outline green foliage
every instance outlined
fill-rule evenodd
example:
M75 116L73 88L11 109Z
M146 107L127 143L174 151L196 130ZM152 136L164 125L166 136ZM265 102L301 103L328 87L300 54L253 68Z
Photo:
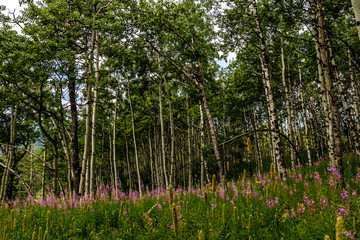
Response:
M360 167L358 160L350 153L344 157L344 162L350 161L346 170L346 181L349 187L343 190L340 186L332 185L333 174L326 169L329 163L325 160L320 160L312 167L298 167L295 172L289 171L286 180L272 179L269 173L253 178L228 182L227 192L220 185L214 193L209 184L205 190L196 189L193 193L180 189L174 191L174 201L170 206L169 195L165 192L159 192L159 197L147 195L142 199L125 198L121 201L109 200L98 201L75 208L58 208L29 204L25 207L21 207L21 202L16 206L0 207L0 213L3 217L0 227L0 233L3 238L14 239L40 239L40 237L50 239L80 239L89 237L93 238L120 239L200 239L204 238L219 239L246 239L250 237L254 239L323 239L326 234L335 240L335 226L337 215L343 216L345 220L341 223L345 231L355 235L359 233L360 203L356 195L359 190L360 172L351 170ZM24 225L18 224L14 226L14 221L21 223L26 221L26 226L35 226L33 231L24 230ZM347 213L340 210L347 209ZM205 192L209 197L204 197Z

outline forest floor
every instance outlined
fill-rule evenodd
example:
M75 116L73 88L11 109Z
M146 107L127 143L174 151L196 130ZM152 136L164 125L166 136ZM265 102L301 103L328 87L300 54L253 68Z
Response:
M353 153L344 154L345 178L345 188L340 187L337 171L330 166L326 157L320 159L311 166L296 166L295 171L287 170L287 176L281 179L271 171L263 174L254 174L251 178L241 173L239 179L226 182L226 187L209 184L203 188L186 189L179 187L173 190L173 204L170 203L169 191L165 189L148 190L145 186L141 200L137 191L116 193L115 189L109 186L101 186L93 197L63 196L57 197L48 193L47 197L20 199L4 202L0 206L0 239L146 239L308 239L323 239L327 235L334 240L336 233L343 235L344 239L359 239L360 227L360 204L359 191L360 177L358 156Z

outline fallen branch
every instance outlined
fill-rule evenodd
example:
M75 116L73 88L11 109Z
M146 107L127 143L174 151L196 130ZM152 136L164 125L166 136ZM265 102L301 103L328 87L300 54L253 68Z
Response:
M25 148L21 147L19 147L12 145L1 143L0 144L1 145L14 148L17 149L23 150L23 151L27 152L41 161L53 172L53 175L55 175L55 171L53 167L42 158L34 153ZM65 195L65 192L59 178L57 178L57 181L60 187L60 191ZM7 167L1 163L0 166ZM16 175L14 171L12 169L11 171L13 171L15 175ZM31 195L29 191L28 190L30 196ZM19 174L18 176L21 178ZM22 178L21 180L23 181ZM8 169L10 170L10 168Z
M1 166L8 169L11 173L12 173L20 180L22 184L25 188L29 196L30 195L31 195L30 187L16 171L15 173L15 171L4 164L0 162L0 166Z
M258 130L254 130L243 133L234 137L233 138L226 141L218 145L224 145L230 143L237 139L250 134L258 132L277 132L288 141L290 145L294 150L296 154L296 157L299 161L300 159L300 155L296 148L296 147L291 141L288 137L288 136L276 130L268 129L256 129Z

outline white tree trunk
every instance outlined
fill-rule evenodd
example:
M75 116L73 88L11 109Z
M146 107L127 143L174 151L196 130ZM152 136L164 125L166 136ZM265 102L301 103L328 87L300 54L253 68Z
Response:
M119 90L117 87L116 92L115 108L114 112L113 129L113 143L112 141L113 147L113 158L114 178L115 184L114 186L116 190L116 194L118 197L118 192L119 190L117 186L117 183L119 183L121 189L121 186L120 181L118 177L118 173L116 159L116 126L117 112L118 100Z
M128 94L130 109L131 112L132 126L133 139L135 151L135 155L136 169L137 175L138 187L140 198L142 198L141 180L140 171L139 161L138 154L136 137L135 130L135 120L134 113L133 109L131 96L130 91L130 83L128 78Z
M160 124L160 128L161 144L161 153L163 166L162 167L163 176L165 180L165 185L166 189L167 189L169 185L168 180L166 166L166 162L165 143L165 138L164 123L163 116L162 97L162 78L160 78L159 83L159 91L158 95L159 103Z
M342 156L341 145L340 126L341 128L340 121L340 116L338 108L336 102L336 97L333 88L330 70L327 54L325 42L325 24L323 12L322 7L321 0L317 0L318 27L319 37L318 35L319 46L322 68L323 68L324 78L326 85L326 89L328 93L330 106L329 107L332 115L331 119L332 127L331 131L333 138L331 143L334 147L334 152L333 156L330 156L333 166L339 171L341 178L340 180L342 184L344 184L343 173Z
M294 142L294 134L292 126L293 125L292 120L291 109L289 93L289 89L286 81L285 72L285 60L284 51L283 36L281 36L281 53L282 73L282 82L285 92L285 100L287 112L287 119L289 131L289 136L291 141ZM291 164L293 170L295 166L295 152L293 148L291 147L290 146L291 158Z
M172 101L171 96L167 82L166 77L164 77L164 83L167 94L169 105L170 124L170 136L171 140L170 159L170 172L169 181L171 185L174 185L174 178L173 180L175 173L174 175L175 167L175 144L174 125L173 115L172 106Z
M276 110L272 87L268 56L266 48L266 44L265 40L261 26L257 8L256 4L256 0L253 0L253 4L255 12L255 18L258 32L261 44L261 51L262 67L263 75L265 83L265 92L268 97L268 108L270 117L270 121L271 129L276 132L272 132L275 158L275 163L276 161L278 171L281 175L285 175L285 165L283 153L283 148L281 143L280 132Z
M189 105L188 93L186 93L186 101L187 119L187 133L188 151L188 170L189 178L188 176L189 181L188 186L190 188L192 188L192 158L191 141L191 128L190 124L191 124L190 120Z
M96 147L96 123L97 109L98 97L99 77L100 77L99 72L99 50L100 46L99 39L99 35L97 31L96 30L95 37L96 53L95 59L96 57L95 68L95 82L94 95L94 99L92 121L92 144L90 166L90 175L89 194L93 194L94 190L95 178L94 173L95 169Z
M298 65L299 74L300 88L300 95L301 103L303 114L303 120L305 129L306 145L307 152L309 165L311 166L312 165L311 150L310 138L309 133L307 121L307 112L305 107L303 90L304 86L302 80L301 70L300 63Z

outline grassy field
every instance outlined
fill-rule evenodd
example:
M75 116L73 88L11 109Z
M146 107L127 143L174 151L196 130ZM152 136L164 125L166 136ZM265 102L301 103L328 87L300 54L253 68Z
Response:
M45 199L40 198L34 199L30 197L2 203L0 210L0 239L7 239L163 239L292 239L324 239L325 235L329 235L331 239L335 239L337 218L342 217L344 227L338 226L338 230L344 239L358 239L360 230L360 202L359 193L360 176L358 156L351 153L344 156L346 188L339 187L337 171L330 167L326 158L320 159L312 166L297 166L295 171L287 171L287 176L281 179L272 172L254 175L250 177L243 173L235 180L226 182L226 187L210 183L203 189L198 188L190 189L176 188L169 190L161 189L150 191L145 187L143 196L140 200L138 192L118 193L110 186L101 186L93 197L61 196L47 195Z

